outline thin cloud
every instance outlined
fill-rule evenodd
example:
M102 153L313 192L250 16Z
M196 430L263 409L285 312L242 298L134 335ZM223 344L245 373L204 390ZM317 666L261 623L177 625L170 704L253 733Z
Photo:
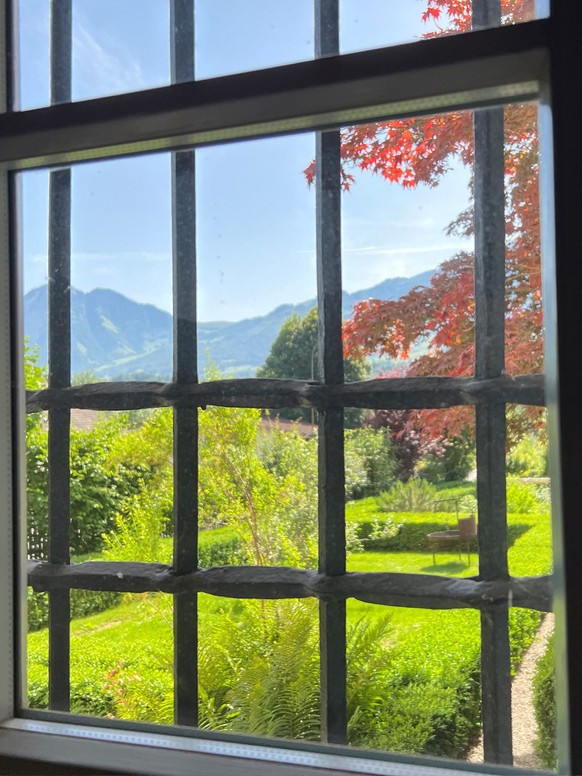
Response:
M76 22L74 26L73 43L73 70L77 97L94 96L138 90L146 86L146 81L140 64L120 42L110 39L104 44L81 22Z
M403 246L392 248L388 248L376 245L347 248L343 247L342 252L346 254L353 254L373 256L394 256L423 254L446 250L453 252L467 248L467 242L461 243L444 243L418 247L412 246Z
M168 263L171 255L167 252L130 251L124 252L73 252L72 257L73 264L76 261L88 262L93 264L113 262L117 263L126 261L130 262L155 264L160 263Z

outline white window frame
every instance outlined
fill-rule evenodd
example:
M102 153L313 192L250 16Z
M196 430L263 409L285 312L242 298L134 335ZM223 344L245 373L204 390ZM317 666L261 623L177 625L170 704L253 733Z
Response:
M509 773L512 769L380 754L362 757L337 754L329 747L240 743L143 731L24 719L14 716L19 692L16 654L25 654L16 642L15 598L26 584L23 545L11 519L24 505L23 484L17 485L13 473L22 467L24 402L21 323L12 312L19 285L7 258L14 247L8 205L11 170L207 143L337 126L354 121L487 106L513 100L540 98L545 145L549 147L553 128L556 199L561 206L554 222L549 178L545 184L544 248L546 267L551 268L577 230L575 214L567 199L576 189L574 177L580 170L580 151L569 148L568 117L574 115L568 104L566 76L577 62L572 30L581 29L581 9L556 0L551 18L509 28L471 33L471 46L460 36L430 47L431 59L420 53L428 50L423 43L341 58L357 68L354 72L329 67L330 61L272 69L269 83L260 72L209 81L204 85L184 84L156 89L157 101L142 93L0 116L0 716L0 755L27 757L61 764L95 766L134 773L293 774L298 772L405 774ZM546 279L547 392L554 454L553 469L557 644L560 656L559 737L561 773L574 773L581 756L568 722L579 710L563 673L581 621L573 602L577 570L567 561L576 548L576 534L560 516L582 501L581 487L567 461L576 459L575 435L582 430L582 419L571 416L561 423L557 408L559 398L563 416L576 405L558 378L558 355L562 374L569 378L573 368L565 355L566 337L582 331L581 314L570 305L564 274L572 269L564 262L556 261L557 295L553 292L553 278ZM6 110L9 74L5 47L9 0L0 5L0 60L4 65L4 76L0 81L0 110ZM557 102L552 114L549 108L550 84ZM574 660L569 665L571 686L577 678ZM558 317L553 300L557 297L565 312ZM22 513L15 524L24 525Z

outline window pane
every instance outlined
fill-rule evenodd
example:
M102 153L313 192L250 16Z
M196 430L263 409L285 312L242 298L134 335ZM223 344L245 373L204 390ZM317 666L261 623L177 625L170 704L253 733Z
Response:
M479 563L477 533L475 429L473 408L453 407L447 410L359 410L359 424L345 430L346 516L350 571L377 571L462 577L477 575ZM350 416L346 410L346 423Z
M437 35L465 32L471 29L471 9L487 6L488 0L466 0L466 2L456 2L436 0L425 0L413 3L401 3L396 0L340 0L341 51L344 53L378 47L412 42ZM510 0L502 3L502 24L513 24L529 20L543 14L535 8L533 0ZM496 2L489 4L495 9Z
M264 377L313 379L312 367L316 368L317 353L313 357L317 329L316 298L314 193L302 172L313 156L314 138L310 134L224 145L198 150L196 154L197 176L197 229L199 330L198 343L200 373L216 372L225 377Z
M221 598L200 594L199 697L199 716L201 728L217 731L250 733L254 735L292 739L319 740L319 657L317 603L312 600L282 601Z
M200 566L237 565L315 567L317 560L317 430L306 420L290 420L294 413L292 407L277 411L266 411L209 406L199 412L199 476Z
M312 681L304 698L306 727L296 727L296 712L264 721L271 710L262 685L256 696L247 670L255 666L268 688L275 677L268 673L298 618L294 638L310 646L306 674L318 676L320 656L328 720L347 703L348 729L333 732L339 742L399 751L478 758L480 698L476 672L481 658L482 692L496 699L483 705L483 735L502 750L513 720L509 693L512 659L516 671L542 620L537 610L550 608L544 581L526 579L549 572L549 513L516 511L507 471L531 411L506 399L541 402L541 384L504 378L504 336L510 329L508 312L517 314L540 304L528 285L540 262L536 231L529 231L529 253L519 241L527 237L519 206L521 185L534 202L528 175L537 175L537 157L512 177L523 140L507 140L510 130L533 137L521 111L506 110L506 142L499 130L497 147L478 151L479 121L496 122L501 131L500 111L432 116L346 129L319 139L310 133L22 174L25 327L40 356L28 355L27 376L32 390L45 387L48 305L46 283L60 290L62 320L51 333L56 354L67 358L68 182L71 206L72 390L61 365L48 393L29 396L29 410L50 409L50 420L64 440L63 410L71 402L71 559L157 564L108 571L116 577L141 573L156 593L145 597L169 629L175 621L176 666L106 665L107 681L119 695L110 714L128 719L173 722L173 670L176 671L178 716L188 706L193 716L198 681L200 723L212 729L316 739ZM29 518L45 520L31 531L30 556L46 557L47 490L46 417L29 415ZM339 364L341 331L316 339L315 290L318 270L325 292L320 307L332 304L350 316L349 302L371 315L344 323L345 386L325 385L317 367L334 344ZM246 603L228 598L230 580L266 575L287 590L323 596L317 600ZM148 315L133 321L106 307L104 297L163 316L164 331L148 329ZM375 602L349 602L347 698L336 692L342 685L343 597ZM249 659L230 684L214 683L211 666ZM393 250L434 257L430 265L394 269ZM376 308L366 300L379 282L398 281L389 304ZM188 589L191 576L207 592L206 580L222 579L217 596L175 595ZM360 409L344 398L370 391L380 409ZM374 381L382 347L393 361L387 381ZM41 598L30 596L31 627L44 627ZM229 646L242 627L255 636L246 653ZM508 613L503 598L508 571L527 580L514 585ZM33 632L34 678L48 658ZM148 617L136 611L136 643L147 642ZM496 251L483 249L483 224L497 233ZM343 575L342 512L345 502L348 575ZM95 314L79 313L79 297L98 298ZM432 271L432 282L411 294L415 274ZM71 593L73 645L82 614ZM401 638L421 635L422 655L409 643L399 652ZM411 403L408 388L430 409L399 409ZM58 482L66 483L66 465L50 462ZM518 329L517 341L523 352L533 327ZM79 362L79 354L95 360L104 341L105 361ZM64 564L62 543L51 553L55 563ZM457 232L436 242L450 220ZM372 698L358 677L374 678ZM404 373L404 395L390 381ZM450 652L443 640L464 632ZM314 160L317 143L333 150ZM95 323L92 341L79 332ZM496 158L498 180L486 174ZM461 668L446 672L447 655ZM535 337L542 339L540 316L535 319ZM505 355L516 343L505 336Z
M73 382L133 379L168 381L172 371L172 315L170 175L168 154L76 166L71 172L71 373ZM38 350L38 365L48 364L48 288L49 200L50 172L39 171L22 174L23 203L22 214L23 225L24 303L25 334L31 347ZM64 250L56 223L52 228L58 251Z
M243 3L232 0L199 0L196 4L196 74L199 79L282 65L313 58L314 43L313 34L313 0L279 0L275 3L265 0L247 0Z
M121 596L115 594L76 590L71 592L71 609L79 615L71 622L71 712L90 716L169 724L173 721L172 624L171 598L159 595L147 594L128 594ZM48 708L47 633L46 627L30 634L28 641L28 693L31 708L44 709Z
M124 0L123 4L111 0L72 0L72 100L82 100L165 85L170 82L169 7L167 0ZM47 0L18 0L18 39L20 50L19 71L20 105L22 110L50 104L50 9Z
M72 0L72 100L82 100L153 88L170 84L170 0L124 0L123 4L111 0ZM194 21L195 55L194 70L198 80L310 60L314 58L314 0L244 0L196 0ZM400 3L396 0L339 0L340 54L417 41L437 35L465 32L471 28L471 2L445 2L427 0L417 3ZM47 0L17 0L19 63L18 84L21 110L50 104L50 7ZM515 24L546 14L547 9L535 7L533 0L510 0L502 4L501 24Z
M351 356L365 355L372 376L472 375L474 367L474 248L473 227L474 207L472 187L474 145L472 112L459 112L342 128L342 264L344 289L345 349Z

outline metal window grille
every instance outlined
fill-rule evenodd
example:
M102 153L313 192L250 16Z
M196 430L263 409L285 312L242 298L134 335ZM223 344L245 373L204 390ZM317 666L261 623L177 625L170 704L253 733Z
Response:
M127 592L163 592L174 596L175 664L175 723L197 725L197 593L254 598L296 598L312 596L319 600L321 681L321 734L323 742L346 743L346 598L379 604L438 609L473 607L481 616L482 710L485 760L511 764L511 699L508 612L510 605L547 611L552 607L549 578L512 579L508 576L505 489L505 404L544 405L543 376L505 377L504 372L504 272L503 107L491 107L475 112L475 337L476 369L474 378L403 378L344 384L341 335L340 138L338 130L320 129L316 142L316 206L319 345L318 381L225 380L208 383L198 382L196 346L195 151L181 149L172 153L173 267L174 284L174 372L172 384L132 383L70 387L70 236L71 168L58 169L50 173L49 215L49 389L27 394L27 411L49 411L49 562L29 561L29 582L35 589L49 591L49 708L65 711L69 708L70 609L68 592L73 588ZM388 573L346 573L343 438L343 407L386 408L435 408L474 404L476 412L480 569L478 580ZM277 408L304 405L317 409L319 430L319 571L259 567L197 568L197 408L209 404L236 407ZM98 562L70 564L69 451L71 407L117 410L171 405L174 412L174 566ZM54 106L71 100L71 0L53 0L51 32L51 100ZM171 0L172 80L176 85L194 79L194 13L192 0ZM316 58L339 53L338 0L315 0ZM55 161L70 161L85 152L78 142L76 151L56 119L54 136L43 141ZM499 22L499 0L474 0L474 27L485 27ZM522 85L513 91L516 98L533 95L534 88ZM62 123L75 122L75 106L67 106Z

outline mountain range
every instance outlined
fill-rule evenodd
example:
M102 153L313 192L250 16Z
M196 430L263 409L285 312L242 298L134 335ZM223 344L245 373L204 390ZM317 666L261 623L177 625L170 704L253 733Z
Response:
M138 303L112 290L99 288L87 293L71 289L72 374L89 371L102 379L169 379L172 371L172 315L149 304ZM303 316L317 303L314 298L298 304L283 304L265 315L234 322L199 322L198 327L199 368L202 373L207 363L212 363L221 373L239 377L253 376L256 370L265 360L283 322L293 313ZM45 285L26 293L24 300L24 327L29 343L38 349L40 363L47 364L47 349L48 291ZM373 287L350 293L343 291L342 307L344 318L349 317L354 304L367 298L396 299L416 285L426 285L432 274L432 270L407 278L390 278Z

